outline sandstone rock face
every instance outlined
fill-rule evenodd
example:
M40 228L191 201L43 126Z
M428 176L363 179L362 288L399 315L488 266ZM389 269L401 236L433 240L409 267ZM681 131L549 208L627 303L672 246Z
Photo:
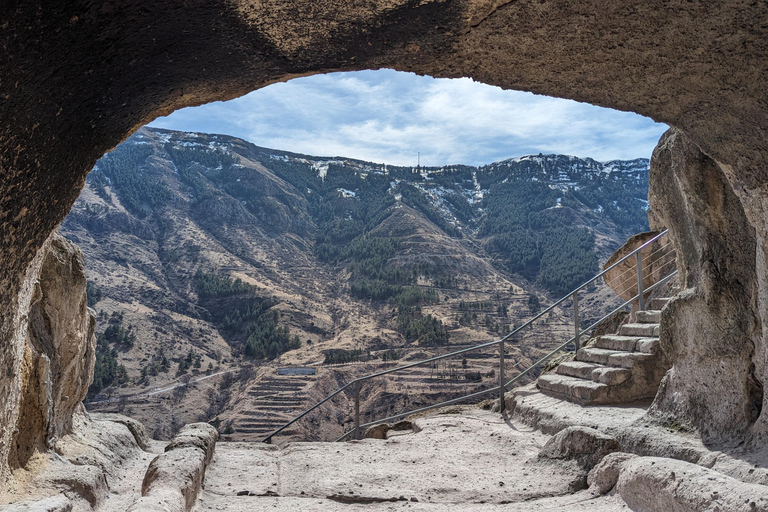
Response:
M94 318L87 308L86 293L86 280L81 252L76 246L55 233L46 244L39 271L32 285L23 356L20 370L13 385L20 386L18 394L12 393L10 401L4 402L6 419L14 406L17 416L13 423L3 423L3 440L8 439L8 451L2 453L12 467L23 467L35 451L44 451L55 444L56 440L72 431L72 418L82 401L92 380L95 357ZM1 379L7 379L7 372Z
M650 207L665 221L677 249L677 263L683 291L662 310L660 326L661 349L674 365L664 379L650 414L663 422L689 426L701 432L706 440L726 442L739 440L757 420L762 410L765 350L760 331L760 319L757 313L758 291L755 263L755 231L748 221L741 204L716 161L708 157L682 133L673 129L663 136L652 157L649 196Z
M755 314L757 302L768 316L768 241L768 130L767 45L766 3L737 1L676 3L579 1L387 0L356 2L191 0L153 4L71 1L43 7L38 2L19 2L2 6L3 51L0 55L0 234L0 383L1 409L0 460L5 471L21 406L35 412L34 428L66 428L66 414L42 414L48 402L23 399L44 390L31 382L63 367L26 339L35 288L49 236L70 209L96 159L144 123L181 107L234 97L273 82L311 73L385 67L443 77L468 76L483 82L638 112L677 127L679 137L667 137L658 150L675 167L672 189L661 192L680 200L675 230L678 253L685 253L692 291L662 315L675 368L655 409L660 416L680 414L714 438L749 431L757 438L768 436L768 420L762 418L761 386L766 366L760 323L768 330L768 319ZM44 437L37 434L26 442L42 443ZM27 457L17 446L15 459Z

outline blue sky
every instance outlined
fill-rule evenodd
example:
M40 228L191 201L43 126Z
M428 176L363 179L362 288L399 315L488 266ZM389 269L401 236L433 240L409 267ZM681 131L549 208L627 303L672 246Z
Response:
M507 91L466 79L437 79L389 70L321 74L274 84L233 100L182 109L154 121L149 125L169 129L234 135L262 146L318 156L342 156L397 165L416 165L417 153L421 152L421 164L429 166L452 164L480 165L507 158L540 153L561 153L600 160L649 158L656 143L667 127L637 114L596 107L592 105L516 91Z

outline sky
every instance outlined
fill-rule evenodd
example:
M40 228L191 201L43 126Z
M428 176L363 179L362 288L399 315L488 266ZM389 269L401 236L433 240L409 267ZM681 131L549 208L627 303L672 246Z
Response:
M300 78L268 86L236 99L182 109L155 120L149 125L174 130L224 134L239 137L260 146L316 156L343 156L379 163L408 166L439 166L451 164L481 165L508 158L541 153L554 153L594 158L599 161L618 159L648 158L666 127L640 115L525 92L504 90L467 79L438 79L390 70L333 73Z

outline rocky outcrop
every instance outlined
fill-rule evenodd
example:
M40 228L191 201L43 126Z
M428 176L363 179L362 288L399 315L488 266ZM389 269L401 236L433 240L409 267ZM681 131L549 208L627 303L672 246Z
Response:
M663 423L685 425L698 431L709 441L738 442L756 422L762 411L765 355L758 312L758 286L755 263L756 246L755 231L718 163L707 156L687 137L675 129L662 137L652 157L649 196L650 206L668 227L676 248L682 291L662 310L660 322L661 349L673 365L664 380L649 414Z
M7 451L2 454L11 468L23 467L36 451L44 451L54 446L58 438L71 433L73 416L81 403L92 380L95 357L94 318L87 308L86 285L82 255L77 246L55 233L46 244L39 271L30 287L30 303L20 368L13 383L6 382L5 386L18 386L18 393L12 393L9 400L4 402L6 418L15 416L13 423L3 424L3 439L7 441ZM0 379L8 379L9 372L5 372Z
M28 314L19 317L19 332L14 340L18 345L18 366L0 374L0 387L8 392L1 403L4 421L0 427L4 486L0 490L0 503L17 501L18 497L38 496L25 507L30 510L51 506L50 510L81 510L98 506L109 491L107 482L114 479L126 461L136 457L149 442L142 426L129 418L107 415L91 419L81 403L93 378L95 355L94 318L87 306L86 285L82 255L78 247L55 233L44 245L28 275L25 295ZM64 492L66 499L55 494Z

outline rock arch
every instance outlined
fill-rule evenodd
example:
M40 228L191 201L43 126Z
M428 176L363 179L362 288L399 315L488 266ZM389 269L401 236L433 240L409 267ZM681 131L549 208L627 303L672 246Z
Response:
M29 306L42 261L41 248L75 201L86 174L98 158L146 122L180 107L231 98L279 80L319 72L387 67L442 77L468 76L493 85L568 98L639 113L674 126L702 157L676 159L695 183L698 176L692 163L707 157L724 178L717 182L738 201L725 201L729 220L740 216L749 223L737 232L755 234L755 255L719 260L722 265L750 265L744 272L719 272L717 265L707 267L722 290L735 276L753 276L742 288L754 290L754 299L736 305L740 315L753 318L746 331L728 341L734 349L722 357L751 358L756 366L751 377L760 382L766 367L763 326L768 292L766 261L768 182L768 9L763 2L724 0L720 2L671 0L666 2L581 0L331 0L196 0L150 3L125 0L46 2L5 2L0 10L0 360L0 457L4 467L18 415L22 356ZM735 240L723 229L718 237L705 229L690 231L690 224L679 223L682 248L694 268ZM707 411L709 402L690 401L674 410L660 400L659 409L689 416L693 425L718 438L728 435L727 425L708 426L707 414L688 414L694 409ZM717 216L706 215L708 195L685 203L702 226L718 222ZM764 431L760 418L737 426L738 435ZM721 381L717 393L736 404L744 398ZM694 291L707 281L691 280ZM692 358L691 352L678 351L679 358ZM666 221L677 226L674 215Z

